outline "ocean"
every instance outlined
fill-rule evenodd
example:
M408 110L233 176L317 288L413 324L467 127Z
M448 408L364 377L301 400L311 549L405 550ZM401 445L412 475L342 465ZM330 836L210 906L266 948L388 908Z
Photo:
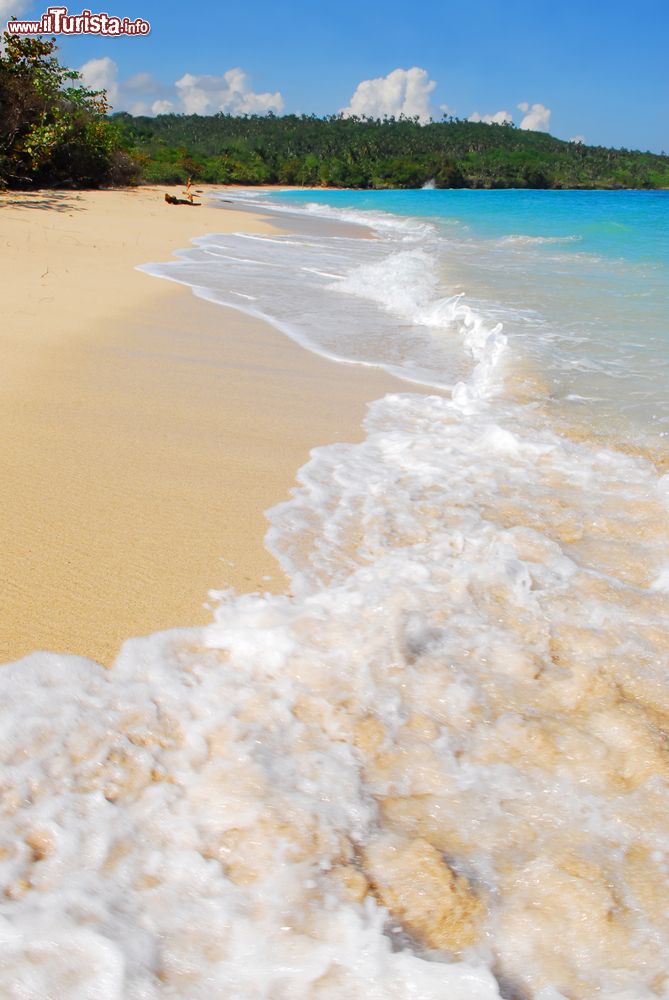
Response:
M569 1000L669 999L669 192L419 191L223 191L219 197L275 218L277 235L208 234L167 264L147 264L144 271L191 286L196 294L261 317L312 351L342 364L380 367L398 377L398 391L370 405L363 442L317 448L299 474L292 498L269 511L267 544L291 579L289 595L219 593L211 626L128 640L111 671L77 658L38 653L2 670L3 821L0 985L6 996L82 998L354 998L361 990L373 998Z

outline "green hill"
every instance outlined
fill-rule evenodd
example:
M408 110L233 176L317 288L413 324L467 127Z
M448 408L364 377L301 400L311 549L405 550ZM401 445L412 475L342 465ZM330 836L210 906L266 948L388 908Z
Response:
M437 187L506 188L669 188L669 157L645 152L609 149L562 141L544 133L518 130L512 125L492 125L451 119L422 125L416 119L369 119L305 116L162 115L157 117L134 117L125 113L108 116L107 94L86 89L79 74L59 64L54 40L18 37L5 32L0 50L0 187L85 186L126 183L138 180L181 184L188 176L202 182L376 188L417 188L432 180Z
M492 125L451 119L422 125L415 119L368 119L304 116L161 115L157 117L134 117L124 113L113 115L129 151L139 159L144 180L178 184L188 176L201 182L377 188L416 188L431 180L439 187L504 188L669 188L669 157L651 153L591 146L560 140L544 133L519 130L511 125Z

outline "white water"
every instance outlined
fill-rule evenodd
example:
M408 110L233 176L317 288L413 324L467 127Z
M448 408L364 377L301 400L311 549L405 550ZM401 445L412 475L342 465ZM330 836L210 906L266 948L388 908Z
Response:
M655 227L648 235L644 255L641 234L650 229L637 204L633 227L636 241L630 259L615 256L630 249L624 239L616 244L615 234L627 233L627 227L611 223L613 237L598 214L585 203L572 206L574 233L559 235L529 235L513 228L526 222L530 227L543 221L548 231L564 225L554 196L578 197L579 192L553 192L542 205L533 194L529 221L521 192L499 192L508 198L500 205L493 191L481 195L493 218L509 216L510 235L475 235L476 226L444 213L457 211L459 200L444 201L448 194L477 196L477 192L378 192L382 205L398 203L402 211L410 210L412 193L418 200L416 209L434 213L428 218L414 218L317 203L275 205L269 193L241 192L225 197L299 224L301 220L337 220L371 226L377 238L375 249L340 247L339 272L354 277L376 258L384 272L370 287L372 299L422 289L422 298L415 294L410 327L386 326L377 311L350 310L349 304L326 302L327 311L339 309L331 356L349 357L351 349L349 328L365 338L372 327L380 333L366 357L385 363L401 361L397 371L429 385L446 386L466 376L456 327L445 321L440 336L424 329L423 308L464 291L466 303L488 329L501 321L509 344L511 369L540 370L547 395L584 424L647 444L650 434L656 442L669 434L669 361L666 319L667 291L662 240ZM283 277L295 291L302 278L297 267ZM312 328L312 348L318 349L320 335L318 323ZM180 265L159 272L176 278ZM390 344L399 349L392 358L385 358ZM336 239L321 241L336 253ZM394 261L396 250L411 251ZM321 249L312 250L311 266ZM461 207L471 212L470 198ZM412 264L401 268L403 257ZM265 279L256 273L256 285Z
M322 351L338 299L354 314L389 323L384 332L338 329L347 352L388 349L389 330L400 328L423 352L413 378L446 361L453 397L409 393L390 396L370 408L365 442L318 449L300 475L294 498L271 511L268 542L291 577L292 597L222 595L211 627L130 640L110 672L80 659L40 653L2 671L2 838L0 842L0 995L15 998L340 998L484 1000L502 995L550 1000L602 996L616 1000L669 997L669 754L668 632L669 484L648 460L554 433L540 402L522 405L503 396L507 348L503 332L456 296L439 296L439 283L411 242L384 259L365 241L365 262L345 273L308 252L307 237L254 242L252 272L246 273L238 236L226 293L257 294L259 268L299 266L306 296L299 307L272 284L293 336L315 337ZM221 266L187 256L199 291Z
M241 233L215 234L195 240L196 248L178 252L179 261L141 268L151 274L191 285L197 294L272 322L302 345L330 359L381 367L412 382L447 388L470 374L472 366L471 340L482 345L489 333L480 315L462 300L462 295L442 294L435 255L430 252L430 226L399 221L396 227L383 218L381 224L385 237L372 242L353 237L264 236ZM359 300L352 310L351 295Z

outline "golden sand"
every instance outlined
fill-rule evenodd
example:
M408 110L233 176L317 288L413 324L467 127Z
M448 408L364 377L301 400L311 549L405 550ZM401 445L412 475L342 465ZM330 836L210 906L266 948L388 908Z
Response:
M2 322L0 327L1 521L0 662L40 649L74 652L110 663L124 638L171 627L204 623L211 617L203 606L209 589L282 590L286 582L263 543L266 508L286 497L311 447L331 441L358 439L367 402L401 385L383 374L336 365L313 356L271 328L241 314L193 297L190 290L135 271L135 265L168 258L171 250L188 245L191 236L214 231L272 231L271 222L255 215L206 205L196 209L166 206L163 187L126 191L14 194L0 196Z

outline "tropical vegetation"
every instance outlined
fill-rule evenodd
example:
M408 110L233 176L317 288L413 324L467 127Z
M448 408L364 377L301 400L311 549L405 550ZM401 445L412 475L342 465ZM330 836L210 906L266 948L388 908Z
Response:
M55 55L56 41L6 34L0 52L0 187L95 186L131 183L137 181L181 184L190 176L195 182L250 185L265 184L373 188L416 188L431 182L438 187L499 188L669 188L669 158L663 154L607 148L560 140L545 133L519 130L511 124L497 125L446 118L425 124L409 117L374 119L341 116L287 115L208 116L173 114L134 117L126 113L110 114L106 93L85 88L79 73L61 66Z
M523 131L511 125L476 123L452 118L426 124L407 118L375 120L336 116L256 115L239 117L223 114L208 116L166 114L154 118L113 115L146 180L168 183L182 181L187 174L197 181L251 185L266 184L374 188L415 188L431 181L438 187L499 188L669 188L669 156L593 146L560 140L542 132Z
M62 66L54 54L56 46L53 40L11 35L6 31L0 53L0 187L40 187L79 186L97 187L104 184L127 183L140 177L136 160L126 152L119 126L108 117L109 108L104 91L93 91L83 85L79 74Z

